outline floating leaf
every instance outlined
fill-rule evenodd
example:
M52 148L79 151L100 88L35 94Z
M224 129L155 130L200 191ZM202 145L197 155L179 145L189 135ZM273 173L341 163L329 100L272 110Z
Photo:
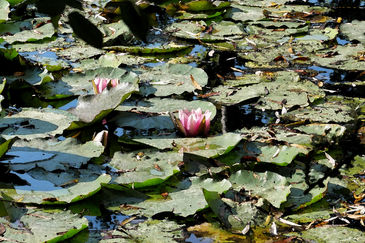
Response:
M267 171L263 173L259 173L251 171L243 170L238 171L229 178L229 181L233 184L233 188L239 191L243 189L255 195L262 197L271 203L275 208L280 208L281 203L286 201L287 196L289 195L291 186L288 183L285 177L273 172Z
M154 150L141 150L128 153L121 153L119 152L115 153L110 165L117 169L119 171L119 175L113 178L113 182L120 184L132 184L134 188L153 186L163 182L165 180L174 174L179 171L178 164L183 162L183 155L175 152L161 152Z
M69 168L79 168L87 163L92 157L99 157L104 150L104 147L99 143L92 141L82 144L78 143L76 139L68 138L63 141L59 141L55 139L45 139L35 138L31 140L18 140L6 154L11 157L8 159L3 159L0 163L9 165L10 169L17 171L19 170L26 171L36 167L44 168L49 171L62 170L66 170Z
M115 242L115 238L119 237L118 238L118 242L129 242L128 238L133 237L134 240L142 242L158 242L165 243L184 238L182 230L182 226L173 221L165 220L147 220L137 225L137 229L134 224L128 224L125 226L123 231L117 231L113 230L109 232L102 232L102 236L105 236L98 242L105 243L110 243ZM110 234L114 235L112 239L107 239Z
M99 68L89 70L85 70L81 73L71 73L63 77L58 81L46 83L44 86L45 91L44 94L47 98L58 97L66 97L75 95L79 95L94 94L92 83L92 81L97 77L113 79L118 79L122 83L130 83L135 85L138 81L137 77L134 73L125 71L125 69L108 67L97 67Z
M361 242L365 236L365 232L352 228L341 226L333 226L331 227L318 227L303 231L300 232L300 234L296 233L288 233L287 236L297 236L307 241L323 242L334 243L343 241L344 242Z
M0 23L5 21L8 20L8 16L9 12L10 12L9 7L10 4L5 0L0 0Z
M139 76L142 83L140 90L141 94L147 96L153 94L156 96L167 96L173 94L181 94L184 92L191 92L196 89L191 81L190 75L192 75L198 84L203 87L207 84L208 80L208 76L203 70L199 68L195 68L189 65L185 64L163 64L165 65L158 66L147 71L143 71Z
M169 26L166 30L176 37L187 39L197 39L203 41L214 41L230 39L234 40L235 39L240 39L245 33L243 30L243 25L235 23L228 21L222 21L218 23L213 22L210 26L203 21L196 22L192 21L184 21L175 23Z
M264 220L264 214L251 202L246 202L238 203L226 198L222 199L217 192L211 192L204 189L204 196L207 201L209 206L222 223L227 227L232 229L233 231L241 233L242 229L247 225L261 225Z
M126 203L132 205L136 209L124 210L121 212L128 214L137 212L136 210L146 216L151 216L163 212L170 212L183 217L186 217L195 213L207 207L207 204L204 198L202 188L197 178L181 180L177 185L167 188L165 192L165 198L161 195L155 195L151 198L146 200L146 196L136 194L136 195L131 204L131 197L123 197L123 194L120 195L113 193L108 196L104 196L106 206L112 209L116 206L120 209L119 205ZM188 195L189 200L186 200Z
M84 229L88 228L88 223L87 219L78 215L70 213L69 211L57 210L42 210L31 208L20 211L18 208L19 216L13 222L9 222L3 217L0 218L0 223L5 226L6 231L2 235L2 239L9 242L60 242L69 239Z
M136 83L137 79L135 78L133 83L124 82L115 87L105 91L99 94L93 95L80 96L76 107L69 110L70 112L78 117L80 121L72 124L69 129L75 129L99 121L117 107L120 103L129 98L131 94L137 90Z
M328 49L317 52L312 58L319 66L339 69L353 71L361 71L365 69L365 63L363 59L364 51L364 47L361 43L357 45L350 45L342 46L338 45L335 49Z
M285 204L283 205L286 207L290 207L294 210L298 210L306 207L322 199L326 193L328 184L328 178L323 182L324 186L316 185L307 192L306 191L309 187L305 180L306 176L301 169L296 169L295 173L288 180L292 186L291 191ZM317 175L315 179L319 180L321 175Z
M342 105L338 103L332 102L326 102L328 103L318 104L310 107L299 109L294 110L280 116L285 120L294 121L299 121L308 120L312 122L328 123L332 122L343 123L349 123L354 120L354 116L352 108L346 105Z
M233 149L239 142L242 138L240 134L231 133L227 133L222 135L213 137L203 138L157 138L147 139L149 138L133 139L135 141L146 144L159 149L166 149L168 148L173 149L187 153L196 155L207 158L214 158L227 153Z
M120 127L132 127L138 129L150 129L150 128L171 130L174 129L174 126L169 115L166 113L170 112L177 113L178 110L183 109L188 109L190 110L200 108L204 111L208 110L212 112L211 119L213 119L216 114L216 108L212 103L204 101L198 101L198 100L189 102L184 100L178 100L166 98L165 99L155 98L145 100L137 101L126 101L116 108L117 111L120 111L109 121L116 123Z
M272 145L264 143L254 142L245 142L240 146L236 146L240 148L235 150L216 159L226 164L232 165L235 163L239 163L241 160L246 161L254 161L260 163L260 162L271 163L282 166L286 166L292 162L297 155L303 154L307 154L310 150L307 146L291 145Z
M11 44L17 42L33 42L48 38L50 38L54 35L55 31L54 27L53 27L52 23L47 23L37 28L33 28L32 30L24 30L13 35L5 36L2 37L5 41Z
M187 49L192 47L191 45L187 45L177 44L173 42L169 43L156 46L124 46L120 45L116 46L109 46L104 48L107 50L123 52L127 52L133 54L161 54L179 52Z
M365 39L364 41L365 31L365 21L354 20L350 23L345 23L340 26L341 33L347 36L352 40L356 40L360 42L364 45L365 45Z
M111 179L110 175L102 174L95 181L80 182L67 188L63 188L56 190L45 191L41 190L37 191L31 189L31 186L28 190L24 189L18 189L16 185L12 188L6 185L2 185L0 191L3 197L9 200L16 202L28 203L35 204L66 204L79 201L89 197L93 195L98 192L101 188L101 183L107 184Z
M63 133L63 131L69 127L72 122L77 120L77 117L73 115L68 112L56 109L47 108L41 109L28 108L24 108L21 112L10 116L9 115L5 117L0 120L0 128L3 129L2 134L4 138L8 139L16 137L27 139L46 137L48 137Z

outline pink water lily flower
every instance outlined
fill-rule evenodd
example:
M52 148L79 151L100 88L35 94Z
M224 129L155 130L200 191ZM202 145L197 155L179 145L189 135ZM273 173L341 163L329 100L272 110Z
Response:
M199 108L195 110L194 109L190 111L186 109L182 110L179 110L179 120L182 126L178 126L179 129L185 136L190 137L194 137L202 134L206 136L207 136L210 128L210 118L212 113L208 110L203 114L201 108Z
M104 78L97 77L92 81L95 94L99 94L108 87L115 87L119 84L119 80L118 79L114 79Z

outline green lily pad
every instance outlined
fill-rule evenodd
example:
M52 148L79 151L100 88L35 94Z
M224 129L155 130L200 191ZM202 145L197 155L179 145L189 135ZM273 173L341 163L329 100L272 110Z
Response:
M110 165L122 172L119 175L113 178L113 183L124 184L132 184L134 188L153 186L161 183L177 172L179 171L178 164L183 162L183 155L175 152L159 152L158 150L144 150L127 153L123 153L119 152L115 153Z
M365 45L365 38L364 40L365 32L365 21L354 20L350 23L345 23L340 26L340 29L342 33L350 38L350 40L356 40L360 42L364 45Z
M288 233L287 236L297 236L307 241L314 241L320 243L325 243L348 242L361 242L365 236L364 232L357 229L341 226L333 226L331 227L318 227L310 229L305 231L301 231L300 233Z
M132 41L134 37L132 33L129 29L127 25L122 21L124 20L120 20L114 23L113 23L102 25L102 29L104 33L104 45L109 46L109 45L113 45L113 43L120 44L127 44L127 43Z
M310 223L316 220L319 221L325 220L331 218L331 214L333 213L333 209L329 209L329 205L326 201L325 199L322 200L302 210L296 214L291 214L287 216L284 217L284 219L297 223Z
M146 130L153 128L156 129L163 129L170 130L174 129L174 126L172 122L170 117L168 115L164 115L150 116L147 114L140 114L132 112L125 112L121 111L116 114L116 115L109 121L114 123L119 127L132 127L137 129Z
M102 183L108 184L111 179L110 175L102 174L96 180L92 181L84 182L80 182L75 185L71 186L67 188L63 188L56 190L45 191L39 190L41 191L18 189L15 185L15 188L10 188L3 185L0 190L2 197L8 200L16 202L28 203L35 204L66 204L76 202L82 200L91 196L98 192L101 188Z
M15 138L7 140L4 141L1 141L0 148L0 158L7 152L15 141Z
M120 46L122 45L105 47L104 49L122 52L127 52L133 54L160 54L177 52L185 50L192 47L191 45L185 45L177 44L173 42L170 43L156 46Z
M0 23L5 21L8 20L8 15L10 11L9 6L10 4L5 0L0 0Z
M18 42L33 42L41 40L48 38L50 38L54 35L55 31L54 27L53 27L52 23L47 23L37 28L33 28L32 30L24 30L13 35L7 36L3 36L2 38L7 42L10 44Z
M280 208L281 203L286 201L287 196L289 195L291 186L288 183L285 177L273 172L267 171L263 173L259 173L251 171L243 170L238 171L229 178L229 181L233 184L233 188L238 191L244 189L255 195L262 197L271 203L275 208Z
M335 49L328 49L320 51L314 56L312 58L319 66L339 69L351 71L361 71L365 69L365 62L363 61L364 49L364 45L360 44L356 45L350 45L342 46L338 45Z
M323 183L324 187L318 186L320 185L315 185L312 189L307 192L306 191L309 187L305 180L306 176L302 169L296 169L295 173L288 180L292 186L291 191L283 207L289 207L294 210L298 210L306 207L315 203L322 199L325 195L327 191L328 181L328 177ZM313 178L318 180L321 178ZM321 176L319 173L317 176Z
M133 238L133 240L141 242L155 242L166 243L185 238L183 237L182 226L173 221L165 220L150 220L152 219L139 223L136 228L134 224L128 224L125 226L123 231L118 231L114 230L109 232L103 232L101 236L105 236L98 242L103 243L108 243L115 242L115 239L118 238L118 242L130 242L130 238ZM111 236L110 240L108 238Z
M296 127L297 130L304 132L308 134L313 134L325 137L327 138L328 142L335 142L339 140L344 135L346 131L346 127L338 124L326 124L312 123L314 124L309 124L301 126Z
M104 53L104 51L97 48L95 48L91 46L87 46L82 43L75 43L77 44L66 48L62 48L62 50L57 50L57 55L67 60L69 60L73 62L76 62L80 60L93 57L98 56Z
M234 150L227 154L219 157L218 160L228 165L232 165L241 161L241 158L246 158L258 162L272 163L281 166L286 166L292 162L298 155L303 154L307 154L311 150L307 146L291 145L271 145L266 143L254 142L245 142L241 146L237 146L239 149Z
M235 232L241 232L244 227L249 224L252 225L261 225L264 221L265 215L251 202L244 202L238 203L226 198L221 198L217 192L212 192L204 189L204 195L207 202L209 206L225 227L229 228Z
M342 105L338 103L334 102L326 102L326 103L314 105L313 107L307 107L299 109L294 110L282 115L281 118L285 120L294 121L299 121L308 120L314 123L318 122L321 123L329 123L333 122L340 123L349 123L354 121L354 113L352 108L346 105Z
M47 69L41 70L43 69L37 68L26 68L22 74L23 75L16 76L10 75L12 76L5 76L6 79L8 84L14 88L19 88L19 84L17 81L29 83L27 84L32 85L39 85L47 82L53 80L53 77L51 73L49 73ZM13 85L14 82L17 85Z
M68 128L72 122L77 120L77 117L73 115L68 112L62 110L47 108L42 109L26 108L22 108L24 109L20 112L11 116L6 116L0 120L0 128L3 129L2 134L4 138L8 139L16 137L27 139L47 137L53 136L58 134L62 134L64 130Z
M240 134L232 133L226 133L219 136L204 138L154 138L150 139L148 138L132 139L135 141L160 149L173 149L182 152L196 155L207 158L214 158L227 153L233 149L239 142L242 138Z
M87 219L76 214L72 214L70 211L56 210L41 210L32 208L21 210L15 222L17 223L7 221L4 217L0 217L0 223L5 229L1 239L8 242L48 242L53 243L67 240L88 227L88 223Z
M182 5L182 8L187 11L196 12L206 11L213 10L221 9L226 8L230 6L230 2L220 1L199 0L198 0L196 1L190 1Z
M209 32L205 31L210 27L203 21L196 22L192 21L184 21L178 22L172 24L166 28L166 31L170 32L173 36L186 39L197 39L203 41L214 41L230 39L238 39L242 38L242 36L246 35L243 29L243 25L228 21L222 21L218 23L214 22L210 25L213 31Z
M4 164L8 164L10 169L17 171L19 170L23 171L27 171L36 167L44 168L49 171L62 170L66 170L70 168L79 168L87 163L91 158L100 156L104 150L104 148L99 142L90 141L84 144L79 144L75 138L68 138L63 141L59 141L55 139L47 139L35 138L31 140L17 140L13 145L6 155L11 157L8 159L3 159L0 163Z
M224 15L228 18L235 20L235 21L248 22L260 20L265 18L265 15L264 15L261 7L258 7L244 6L236 4L232 4L232 8L228 9L227 13Z
M127 101L122 103L115 111L134 111L150 113L162 113L171 112L175 113L181 109L189 109L189 110L201 108L204 113L208 109L211 113L211 120L215 118L216 113L216 109L215 105L211 103L206 101L196 100L192 101L180 100L165 98L153 98L139 101Z
M139 75L141 82L140 93L145 96L153 94L156 96L168 96L172 94L181 94L184 92L192 92L197 89L197 84L201 87L206 86L208 81L208 77L206 73L202 69L193 67L189 65L185 64L163 64L165 65L158 66L146 71L141 71ZM196 83L192 82L192 76ZM141 70L136 70L137 74Z
M34 51L36 52L22 52L20 55L30 62L36 64L41 65L49 71L53 72L54 71L59 71L63 69L68 69L72 66L68 62L64 60L59 58L54 52L46 51L39 53L39 51Z
M165 199L162 195L151 195L151 198L146 200L146 196L135 194L134 199L130 197L124 197L123 194L120 195L113 193L108 196L104 196L106 208L121 210L120 205L126 203L135 207L135 209L129 210L131 209L122 210L122 213L127 214L141 213L146 216L152 216L158 213L167 212L171 212L182 217L186 217L195 213L207 207L207 203L204 197L200 180L197 178L191 178L180 181L177 185L165 189L168 195ZM186 200L188 196L190 200Z
M204 113L207 109L212 112L211 119L212 120L216 114L216 107L212 103L204 101L191 101L179 100L164 98L166 99L154 98L138 101L126 101L116 108L116 111L120 111L109 121L116 123L120 127L132 127L138 129L149 129L153 128L158 129L162 129L171 130L175 128L168 113L169 112L177 113L178 110L183 109L194 109L201 108Z
M362 178L364 174L365 168L365 157L363 156L355 156L354 160L352 163L352 167L348 168L341 168L340 172L343 177L342 181L344 181L347 183L346 187L358 195L364 192L365 188L365 184Z
M85 70L81 73L72 73L65 76L60 81L46 83L44 86L45 92L42 94L48 98L57 97L61 98L69 96L78 95L94 94L92 82L91 81L98 77L113 79L118 79L121 83L125 82L135 84L138 80L136 75L132 72L128 72L124 69L108 67L100 67L93 70Z
M77 68L85 70L96 69L102 67L107 67L118 68L121 64L128 65L134 65L141 64L154 61L156 59L152 57L146 57L131 55L124 53L120 53L116 54L112 53L107 53L105 54L100 56L98 60L97 61L93 58L81 60L79 66L77 66Z
M234 105L248 100L253 98L262 97L258 102L257 108L266 109L281 109L284 103L286 108L288 108L299 105L300 106L308 106L310 102L314 101L314 100L324 96L324 92L319 89L316 85L308 81L301 81L296 73L292 72L279 72L274 75L275 80L271 82L265 82L263 78L261 83L242 86L227 87L227 85L219 86L212 91L219 94L210 98L213 100L228 105Z
M130 97L132 93L137 91L136 83L137 79L133 79L134 82L122 82L117 86L99 94L82 96L79 97L77 107L69 109L69 112L77 116L80 121L72 123L69 129L74 129L88 125L99 121L117 107L122 102Z

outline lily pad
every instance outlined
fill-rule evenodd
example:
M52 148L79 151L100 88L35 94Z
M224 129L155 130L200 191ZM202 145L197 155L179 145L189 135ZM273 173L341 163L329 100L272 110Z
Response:
M152 128L157 129L163 129L170 130L174 129L174 126L172 122L170 117L167 115L163 115L151 116L148 114L140 114L132 112L125 112L121 111L116 114L116 115L109 121L114 123L119 127L130 127L142 130L147 130Z
M225 164L232 165L241 161L241 158L246 158L249 160L254 161L260 163L260 162L271 163L281 166L286 166L292 162L298 155L303 154L307 154L310 150L307 146L291 145L271 145L266 143L254 142L243 142L242 146L238 146L239 149L234 150L229 153L218 158L217 159Z
M175 152L160 152L156 150L142 150L128 153L123 153L119 152L115 153L110 165L120 171L119 175L113 178L113 183L124 184L132 184L134 188L153 186L161 183L177 172L179 171L178 164L183 162L183 155Z
M19 189L15 186L14 188L10 188L3 185L0 190L2 197L8 200L16 202L28 203L35 204L66 204L76 202L82 200L91 196L98 192L101 188L102 183L108 184L111 179L110 175L103 174L99 176L96 180L92 181L84 182L80 182L75 185L71 186L67 188L62 188L57 190L43 191L41 190L39 191Z
M159 54L172 53L182 51L192 47L191 45L185 45L177 44L173 42L170 43L161 45L143 46L120 46L122 45L105 47L104 49L114 51L125 52L133 54L141 55L142 54Z
M79 216L68 211L58 210L42 210L31 208L22 211L20 216L18 216L15 222L9 222L3 217L0 218L0 223L6 229L2 235L2 239L8 242L60 242L69 239L84 229L88 228L88 222L86 218Z
M308 120L311 122L329 123L333 122L340 123L349 123L354 121L354 112L352 108L346 105L342 105L338 103L332 102L326 102L326 103L314 105L313 107L307 107L291 111L281 116L284 120L295 121L299 121Z
M215 117L216 113L216 109L215 105L209 102L205 101L196 100L192 101L181 100L165 98L153 98L139 101L127 101L122 103L115 111L134 111L150 113L157 113L176 112L181 109L189 109L189 110L201 108L203 112L208 110L212 113L211 120Z
M135 241L146 242L155 242L166 243L181 239L183 238L182 226L173 221L165 220L148 220L138 224L136 228L134 224L128 224L125 226L123 231L118 231L114 230L110 232L103 232L102 235L104 239L103 239L98 242L104 243L108 243L115 242L115 239L118 238L118 242L130 242L131 236ZM112 237L109 239L107 238Z
M104 150L104 147L99 143L92 141L82 144L78 143L76 139L72 138L68 138L63 141L59 141L55 139L47 139L35 138L31 140L17 140L13 145L6 155L11 157L7 159L5 157L0 163L9 165L9 168L16 171L20 170L23 171L27 171L36 167L44 168L49 171L62 170L66 170L70 168L79 168L87 163L92 157L99 157Z
M225 226L225 227L229 228L235 232L241 232L243 228L247 225L261 225L264 221L265 215L251 202L246 202L238 203L226 198L221 198L217 192L211 192L204 189L204 196L207 201L209 206L214 213Z
M85 70L96 69L102 67L110 67L117 68L121 65L132 65L141 64L154 61L156 59L152 57L146 57L131 55L124 53L106 53L105 55L101 55L97 61L93 58L81 60L79 65L76 67L79 69Z
M9 12L10 12L9 7L10 4L5 0L0 0L0 23L5 21L8 20L8 16Z
M134 141L140 142L159 149L173 149L182 152L196 155L207 158L214 158L227 153L233 149L239 142L242 138L240 134L232 133L227 133L222 135L213 137L203 138L157 138L147 139L149 138L134 139Z
M13 139L5 140L6 141L1 141L0 148L0 158L7 152L15 141L14 137Z
M238 171L229 178L229 181L233 184L233 188L239 191L242 189L244 189L255 195L262 197L271 203L275 208L280 208L281 203L286 201L287 196L289 195L291 186L288 183L285 177L273 172L267 171L263 173L259 173L251 171L243 170Z
M243 5L236 4L232 4L232 8L228 9L227 13L224 15L228 18L235 20L235 21L248 22L264 19L266 15L264 15L261 7L241 6Z
M242 38L242 36L246 35L243 29L243 25L228 21L222 21L218 23L213 22L210 26L203 21L196 22L192 21L184 21L180 22L174 23L166 28L166 30L176 37L187 39L197 39L203 41L214 41L230 39L238 39ZM210 28L212 28L212 32L206 31Z
M306 207L315 203L322 199L325 195L327 191L328 182L328 178L323 182L324 186L316 185L307 192L306 192L309 188L309 187L305 180L306 176L302 169L296 169L295 173L288 180L292 186L291 191L285 204L284 203L284 207L290 207L294 210L298 210ZM318 176L315 180L319 180Z
M345 23L340 26L340 29L343 34L349 37L349 39L354 40L356 40L360 42L364 45L365 45L365 21L354 20L350 23Z
M340 172L343 177L342 181L348 182L346 187L356 194L358 195L364 192L365 188L365 184L363 179L362 178L364 174L365 170L365 157L363 156L355 156L354 160L352 163L352 167L348 168L341 168Z
M62 134L64 130L70 126L72 122L77 120L77 117L73 115L68 112L62 110L47 108L39 109L29 108L25 108L20 112L11 116L6 116L0 120L0 127L3 131L2 132L2 136L7 139L16 137L28 139L47 137L53 136L58 134Z
M211 119L212 120L216 114L216 107L212 103L204 101L191 101L179 100L164 98L166 99L154 98L138 101L126 101L116 108L116 111L120 111L109 121L116 123L120 127L132 127L138 129L160 129L173 130L174 126L168 113L169 112L177 113L178 110L183 109L194 109L201 108L204 112L208 110L212 112Z
M307 241L314 241L320 243L325 243L348 242L361 242L365 236L365 232L352 228L340 226L333 226L331 227L318 227L310 229L305 231L301 231L300 234L296 233L288 233L287 236L298 236L302 238Z
M47 23L37 28L33 28L32 30L24 30L13 35L9 36L3 36L2 38L7 42L10 44L18 42L33 42L48 38L50 38L54 35L55 31L54 27L53 27L52 23Z
M69 109L69 112L77 116L81 120L77 122L73 122L69 129L74 129L88 125L95 122L99 121L117 107L122 102L130 97L132 93L137 91L136 83L137 79L133 79L134 82L122 82L117 86L109 90L105 90L99 94L93 95L79 96L77 107Z
M95 69L89 70L85 70L81 73L72 73L63 77L60 81L52 82L48 83L44 86L47 91L43 94L48 98L57 97L65 97L69 96L78 95L94 94L92 82L91 81L98 77L113 79L118 79L122 84L123 82L135 84L138 80L137 77L134 73L128 72L124 69L108 67L103 67Z
M200 88L206 86L208 81L208 76L203 70L199 68L195 68L189 65L185 64L163 64L165 65L158 66L146 71L135 70L137 73L142 72L138 75L141 81L140 93L145 96L153 94L156 96L168 96L172 94L181 94L184 92L192 92L200 87Z
M363 61L364 49L364 45L360 44L356 45L350 45L342 46L338 45L335 49L328 49L320 51L314 56L312 58L319 66L326 67L335 68L344 70L355 71L360 71L365 69L365 62Z
M296 73L292 72L279 72L274 75L275 80L271 82L265 82L263 78L261 83L256 84L241 86L228 87L225 85L213 89L213 92L217 92L219 94L210 98L213 100L228 105L234 105L249 100L249 99L261 97L261 98L258 102L257 108L266 109L281 109L283 105L287 108L299 105L300 106L308 106L310 102L314 101L314 100L324 96L324 92L311 82L307 81L301 81Z
M180 181L176 186L167 188L164 195L168 195L165 198L160 195L151 195L152 197L146 200L146 197L140 196L140 200L133 199L135 202L130 203L130 198L114 193L104 197L106 206L111 209L122 209L124 214L133 214L138 212L146 216L152 216L158 213L166 212L170 212L180 216L185 217L192 215L198 211L207 207L207 203L205 200L201 186L197 178L191 178ZM126 203L133 206L132 210L128 209L124 210L119 205ZM188 194L189 200L186 199Z

